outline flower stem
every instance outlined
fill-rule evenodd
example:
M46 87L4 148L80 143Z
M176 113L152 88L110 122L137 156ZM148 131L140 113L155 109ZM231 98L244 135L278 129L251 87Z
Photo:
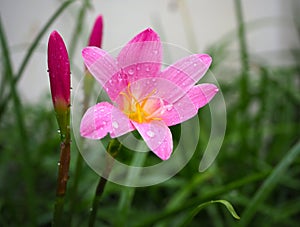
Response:
M110 154L114 159L120 150L122 145L121 145L117 139L114 139L109 142L107 150L107 165L104 174L100 178L99 183L98 183L93 201L92 207L89 219L89 227L93 227L94 226L100 201L101 198L104 191L105 186L107 182L107 179L110 173L113 166L113 161L114 160L109 157Z
M67 182L69 177L70 155L70 129L71 128L67 127L66 136L62 135L62 140L60 148L60 159L58 163L58 176L57 181L56 198L53 217L53 226L61 226L62 224L62 217L64 204L67 185Z

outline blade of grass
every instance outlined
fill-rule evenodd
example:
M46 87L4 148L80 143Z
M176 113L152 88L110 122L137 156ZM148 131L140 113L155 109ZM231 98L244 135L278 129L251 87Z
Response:
M183 222L180 226L189 226L189 225L195 216L203 209L209 205L216 203L220 203L224 205L230 213L235 219L240 219L240 218L237 214L233 207L228 201L224 200L213 200L201 204L197 206Z
M279 181L281 177L289 166L300 154L300 141L295 145L287 152L285 156L281 161L275 168L256 193L253 199L251 200L243 214L241 216L241 220L240 225L243 226L247 226L256 212L257 211L257 207L268 197L276 185Z

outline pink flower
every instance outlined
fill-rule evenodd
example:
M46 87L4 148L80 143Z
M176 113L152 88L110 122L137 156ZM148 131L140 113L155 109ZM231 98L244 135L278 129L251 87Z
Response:
M80 127L80 132L83 137L94 139L100 139L104 137L109 133L112 138L118 137L134 130L138 130L148 146L157 156L163 160L168 159L172 153L173 145L171 132L168 126L176 125L191 118L197 114L198 110L209 102L214 96L218 92L218 88L212 84L203 84L195 85L198 80L206 73L212 61L210 56L206 54L196 54L183 58L172 65L161 71L162 53L162 45L159 37L152 29L146 29L131 40L120 52L116 60L102 49L95 47L86 47L82 52L85 64L90 72L105 90L114 104L106 102L101 102L89 108L83 116Z
M70 103L70 64L66 47L62 38L57 31L53 31L50 35L48 43L48 68L50 81L50 85L52 97L53 104L55 109L61 108L65 109L69 107Z
M91 33L89 39L88 46L92 46L101 47L102 43L103 31L103 19L102 15L99 15L96 19L94 23L94 25Z

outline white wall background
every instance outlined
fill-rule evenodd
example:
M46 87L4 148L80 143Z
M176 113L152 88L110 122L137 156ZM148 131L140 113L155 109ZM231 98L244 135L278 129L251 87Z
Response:
M92 9L88 11L84 28L84 36L80 37L82 48L85 44L94 20L98 14L102 14L104 18L104 33L103 48L107 50L113 49L122 45L143 29L151 27L159 33L163 41L173 43L195 52L204 52L207 47L216 42L229 32L236 28L235 14L233 0L114 0L92 0ZM250 52L254 55L259 55L271 64L286 60L286 56L273 54L283 50L288 50L293 47L300 46L296 31L293 22L293 16L292 12L296 4L300 5L298 0L244 0L242 2L246 22L251 22L259 20L265 23L257 23L256 28L248 31L247 39ZM19 67L29 45L46 22L63 1L57 0L1 0L0 7L1 18L12 53L12 57L15 70ZM36 102L49 91L46 54L48 36L44 36L37 50L34 54L19 84L19 88L24 101ZM48 34L55 29L59 31L68 46L70 42L78 10L82 3L78 0L66 11L60 17L49 30ZM82 63L80 54L81 46L75 52L76 57L75 64L80 68ZM195 38L193 46L187 32L187 22ZM80 75L72 79L74 84ZM179 1L184 2L184 6L178 4ZM232 44L232 49L236 50L236 45ZM184 12L187 16L183 17Z

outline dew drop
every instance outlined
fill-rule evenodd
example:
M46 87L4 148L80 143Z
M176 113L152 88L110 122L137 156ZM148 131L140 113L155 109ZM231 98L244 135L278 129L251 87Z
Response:
M119 126L119 125L115 120L113 123L112 121L112 125L116 130Z
M129 75L133 75L134 74L134 70L133 69L129 69L128 72Z
M154 78L153 77L152 82L155 82L157 80Z
M156 134L152 131L147 131L146 135L147 134L150 138L153 138L155 135Z
M197 63L193 63L193 66L196 67L197 65Z
M148 73L150 71L150 67L148 66L147 65L145 69Z
M167 106L167 111L168 111L172 110L173 106L172 104L168 105Z
M60 166L60 162L58 162L57 165Z
M153 52L154 54L158 54L158 50L154 50Z
M140 70L140 67L138 66L135 68L138 70Z

